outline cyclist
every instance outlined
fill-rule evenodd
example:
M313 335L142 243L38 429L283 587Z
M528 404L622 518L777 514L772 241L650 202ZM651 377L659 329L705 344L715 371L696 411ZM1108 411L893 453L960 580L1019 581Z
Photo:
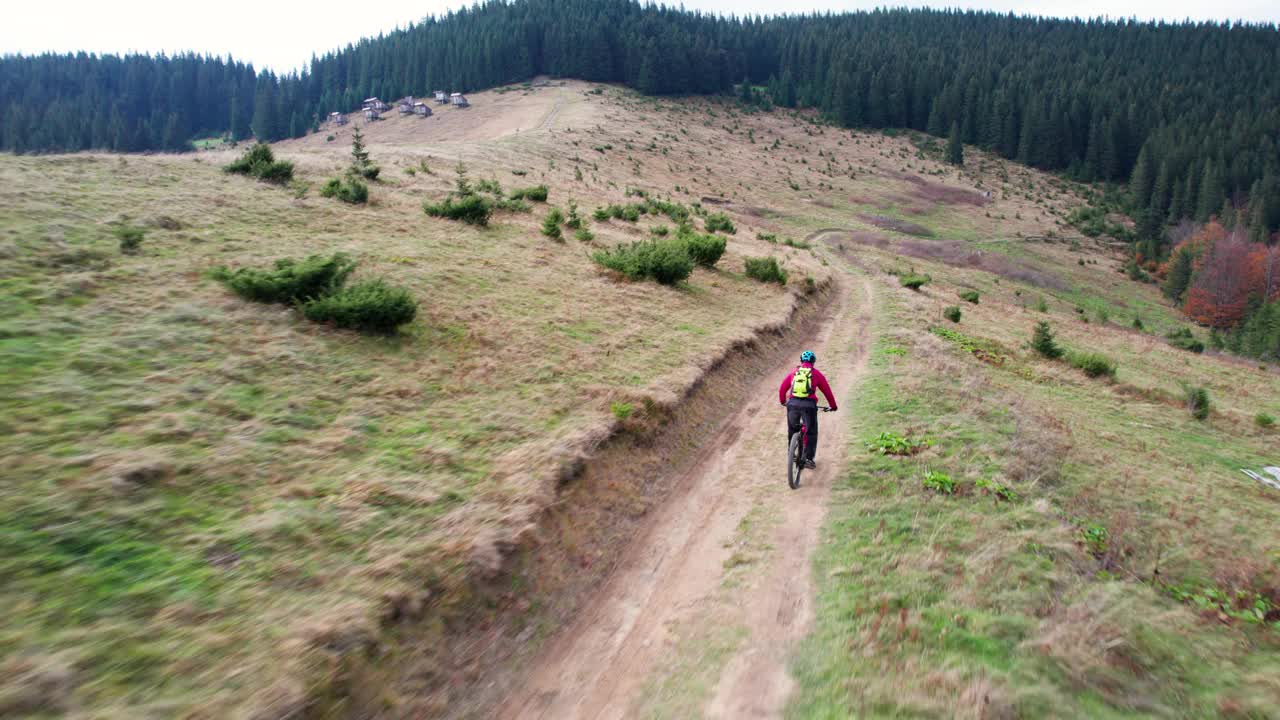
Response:
M788 435L788 445L793 435L800 431L802 417L808 428L808 437L804 460L806 468L812 469L816 467L814 460L818 437L818 408L817 391L821 390L828 400L831 412L838 409L837 402L825 377L815 368L816 356L812 351L806 350L800 355L801 364L784 379L779 389L779 402L787 407Z

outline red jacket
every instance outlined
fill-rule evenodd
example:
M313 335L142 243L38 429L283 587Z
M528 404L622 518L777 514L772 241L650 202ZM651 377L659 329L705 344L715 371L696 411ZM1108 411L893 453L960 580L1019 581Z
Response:
M799 366L812 369L811 375L814 387L825 395L831 408L835 411L838 407L836 399L826 379L819 370L813 367L812 363L803 363ZM779 402L784 405L790 398L795 371L793 370L783 381L779 389Z

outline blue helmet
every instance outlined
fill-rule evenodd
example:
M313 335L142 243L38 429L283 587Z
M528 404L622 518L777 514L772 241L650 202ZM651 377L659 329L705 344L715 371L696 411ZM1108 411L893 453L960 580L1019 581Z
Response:
M802 352L800 358L802 363L814 363L816 360L816 355L811 351L807 350Z

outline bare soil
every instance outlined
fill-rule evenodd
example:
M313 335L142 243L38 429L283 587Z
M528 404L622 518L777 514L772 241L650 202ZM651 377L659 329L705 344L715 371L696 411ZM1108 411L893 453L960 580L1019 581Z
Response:
M785 483L785 422L775 402L777 382L794 364L791 358L763 376L730 422L704 445L703 458L680 480L676 494L648 520L605 585L584 604L585 611L550 642L528 671L525 681L496 714L505 718L612 718L632 716L654 698L647 692L705 626L698 619L711 611L717 625L750 629L726 655L717 659L722 669L701 710L710 717L779 716L792 684L785 667L793 642L805 634L812 617L809 555L816 543L832 478L843 462L844 424L836 414L822 423L818 471L806 474L801 489L790 492ZM812 344L838 393L844 394L861 375L866 356L866 334L870 316L870 283L862 280L855 288L841 288L832 300L834 310L816 331ZM741 526L762 497L779 511L760 537L748 538L748 545L771 549L752 560L746 573L737 573Z

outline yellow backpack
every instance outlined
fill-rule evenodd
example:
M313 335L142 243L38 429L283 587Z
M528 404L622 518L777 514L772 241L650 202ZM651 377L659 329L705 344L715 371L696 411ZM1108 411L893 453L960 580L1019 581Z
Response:
M812 380L812 372L811 368L803 367L799 367L794 371L791 393L792 397L805 399L810 397L813 393Z

